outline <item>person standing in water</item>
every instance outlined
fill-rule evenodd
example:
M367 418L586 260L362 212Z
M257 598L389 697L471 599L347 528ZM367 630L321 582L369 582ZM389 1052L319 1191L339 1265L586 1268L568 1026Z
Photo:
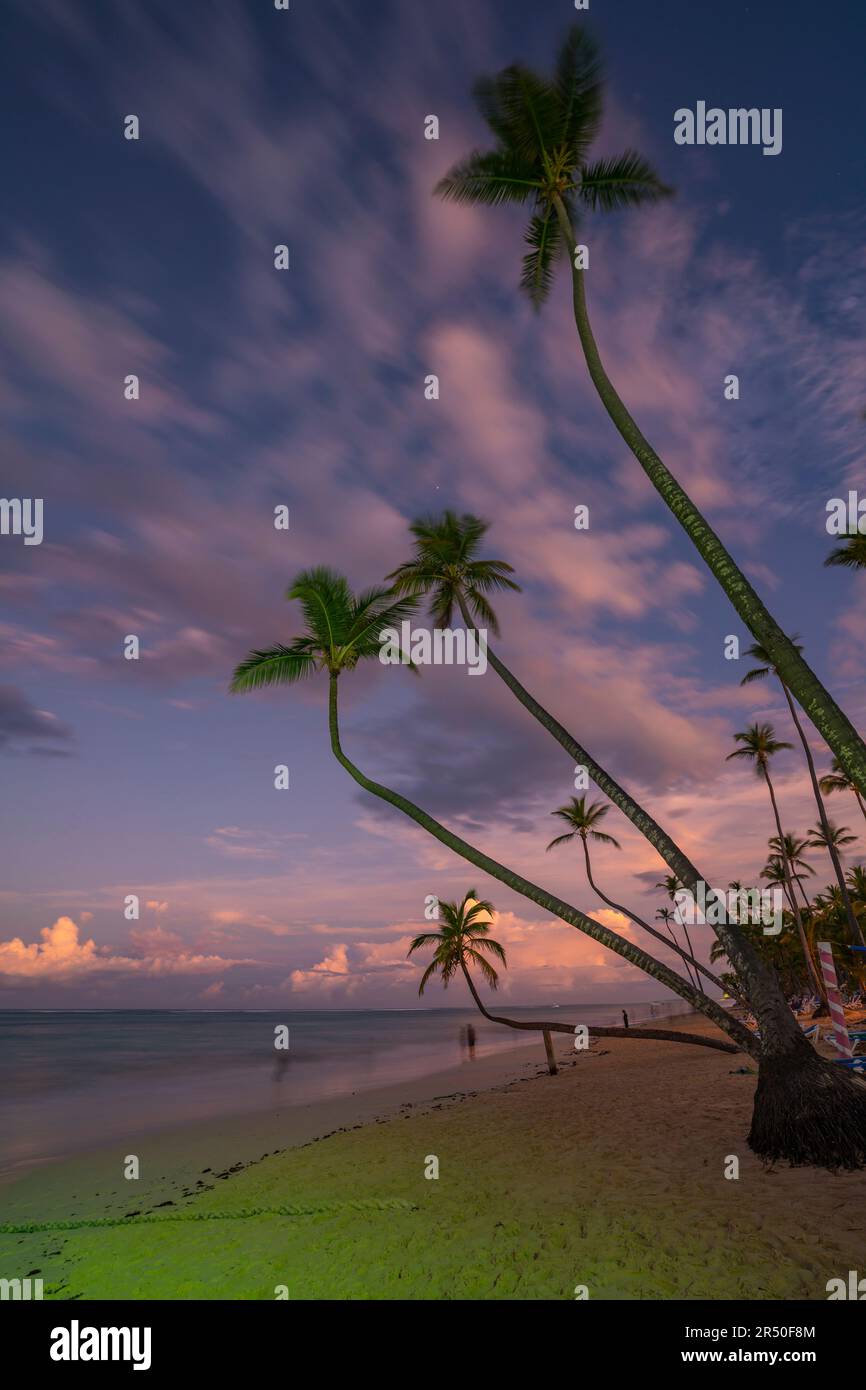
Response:
M475 1053L476 1035L474 1027L470 1022L467 1028L467 1042L470 1058L474 1059Z
M622 1014L623 1022L625 1029L629 1029L629 1021L627 1012L624 1010L622 1010Z

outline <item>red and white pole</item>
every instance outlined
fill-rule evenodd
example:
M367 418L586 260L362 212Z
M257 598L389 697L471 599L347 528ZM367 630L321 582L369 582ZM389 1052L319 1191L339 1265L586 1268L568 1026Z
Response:
M837 978L831 943L817 942L820 965L826 992L831 1018L834 1026L829 1039L841 1054L848 1058L853 1057L854 1051L850 1040Z

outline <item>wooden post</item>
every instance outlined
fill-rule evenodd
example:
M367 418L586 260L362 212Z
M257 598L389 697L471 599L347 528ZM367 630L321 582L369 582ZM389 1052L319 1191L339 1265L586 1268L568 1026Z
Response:
M558 1071L555 1059L550 1032L544 1029L543 1035L549 1071L550 1075L557 1075Z

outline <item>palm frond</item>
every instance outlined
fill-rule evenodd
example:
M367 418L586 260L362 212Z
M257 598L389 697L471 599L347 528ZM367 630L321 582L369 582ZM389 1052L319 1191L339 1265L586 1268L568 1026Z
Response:
M652 202L670 196L674 190L663 184L647 160L636 151L628 150L621 156L601 160L583 169L577 192L579 198L594 210L611 211L618 208Z
M544 213L537 213L532 217L524 239L530 250L523 258L520 286L528 295L534 307L538 310L547 298L553 283L555 258L562 248L561 231L556 213L552 206Z
M600 127L603 107L602 69L597 45L587 30L576 23L571 28L560 50L555 68L553 85L559 101L560 123L559 140L572 151L576 163L582 162Z
M477 204L493 206L509 203L521 204L537 195L540 183L532 166L509 151L475 151L452 167L435 186L434 193L443 199L461 204Z
M314 643L309 639L301 638L290 646L278 645L268 649L252 651L235 669L229 688L233 694L273 685L294 683L313 674L318 666Z

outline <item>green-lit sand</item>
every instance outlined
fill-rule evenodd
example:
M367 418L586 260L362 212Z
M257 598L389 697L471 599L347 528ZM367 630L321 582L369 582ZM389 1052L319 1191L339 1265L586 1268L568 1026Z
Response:
M88 1299L137 1298L271 1299L286 1285L290 1299L499 1298L572 1299L579 1284L595 1299L826 1299L826 1280L866 1265L864 1177L803 1170L764 1171L744 1145L755 1078L731 1073L747 1059L662 1043L606 1042L579 1058L563 1050L566 1070L550 1079L537 1064L538 1048L514 1054L495 1088L468 1097L415 1102L393 1117L256 1160L236 1172L202 1173L201 1153L182 1159L182 1135L163 1143L149 1181L107 1184L103 1158L86 1158L35 1173L3 1190L3 1222L109 1219L123 1224L0 1236L4 1275L40 1273L50 1297ZM723 1177L728 1154L740 1157L739 1181ZM428 1155L439 1157L439 1180L423 1177ZM248 1154L251 1136L237 1132L237 1154ZM154 1218L145 1222L124 1218L133 1209ZM472 1077L496 1078L492 1067Z

